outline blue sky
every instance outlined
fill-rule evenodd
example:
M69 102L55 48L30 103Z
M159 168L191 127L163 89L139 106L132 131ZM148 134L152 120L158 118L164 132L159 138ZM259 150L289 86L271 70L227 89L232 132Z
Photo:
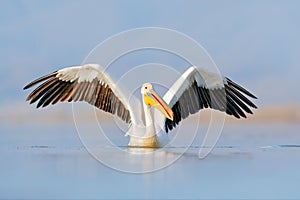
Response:
M300 98L297 79L300 73L299 61L300 55L300 1L191 1L77 1L28 1L8 1L1 1L0 14L0 53L1 57L0 92L0 105L22 102L25 98L28 92L21 91L24 84L36 77L66 66L80 64L87 55L96 45L110 36L128 29L153 26L173 29L187 34L205 47L223 74L247 87L259 97L258 105L273 104L299 104Z

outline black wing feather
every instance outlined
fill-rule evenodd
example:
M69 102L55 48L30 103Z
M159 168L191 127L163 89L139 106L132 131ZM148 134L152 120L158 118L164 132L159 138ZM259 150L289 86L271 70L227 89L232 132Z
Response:
M57 76L59 71L46 75L31 82L24 87L24 90L30 88L39 83L42 83L30 93L27 98L27 101L30 101L30 104L38 101L37 108L41 107L45 107L51 104L55 104L59 102L84 101L108 113L115 114L127 123L131 123L131 118L129 110L125 106L120 100L114 93L107 83L105 86L102 80L102 83L98 78L94 78L91 82L84 81L82 82L78 82L78 79L72 81L68 81L60 80Z
M181 120L185 119L191 114L193 114L204 108L210 108L224 112L237 118L246 118L244 111L252 115L252 112L248 106L255 108L257 108L257 106L241 93L243 93L248 96L257 99L254 95L239 85L230 80L231 79L226 78L224 82L224 87L220 88L209 89L203 86L198 86L196 79L189 88L188 87L178 99L176 103L172 106L172 110L174 114L174 118L172 122L170 119L165 118L165 131L167 132L171 130L177 126Z

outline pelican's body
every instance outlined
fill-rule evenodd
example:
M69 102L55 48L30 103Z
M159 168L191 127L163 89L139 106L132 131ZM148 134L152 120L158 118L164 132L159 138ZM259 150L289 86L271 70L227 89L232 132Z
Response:
M151 107L155 107L166 117L172 121L174 114L170 107L166 104L164 100L159 97L154 90L152 85L149 83L145 83L141 88L142 102L145 121L145 126L143 131L143 126L134 130L134 128L130 129L127 133L127 135L130 135L130 139L129 146L141 147L160 147L166 145L168 141L168 136L160 131L161 130L156 131L153 119L153 114L151 111ZM142 133L141 134L136 133Z
M195 67L191 67L179 78L162 98L156 93L153 87L150 83L146 83L141 86L141 96L143 109L140 114L136 106L130 105L128 98L125 94L97 64L87 64L82 66L70 67L59 70L35 80L24 87L25 90L39 83L44 82L30 93L27 99L32 103L39 101L36 107L42 107L59 102L84 101L104 111L117 116L126 123L131 125L126 134L130 136L129 146L142 147L160 147L168 144L168 137L166 133L176 127L180 121L197 112L204 108L212 108L224 112L237 118L246 117L245 112L253 114L249 107L257 108L248 98L246 98L242 93L256 99L255 96L229 79L224 77L220 77L216 74L202 71ZM152 107L158 110L160 114L155 115L155 123L153 119ZM144 114L145 123L142 122L141 115Z

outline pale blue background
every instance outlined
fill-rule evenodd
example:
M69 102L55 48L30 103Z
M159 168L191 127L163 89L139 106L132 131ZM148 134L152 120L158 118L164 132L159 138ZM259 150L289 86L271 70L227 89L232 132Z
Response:
M300 96L298 90L298 86L300 47L300 24L299 1L160 1L73 1L1 1L0 12L0 56L1 60L0 89L0 102L2 106L23 101L26 95L21 89L25 83L39 76L65 66L80 64L93 47L108 37L122 31L138 27L151 26L163 27L177 30L188 35L204 46L216 63L223 74L228 76L255 92L260 98L258 104L299 104Z
M21 90L25 84L37 77L63 67L81 64L90 51L98 44L110 36L129 29L150 26L169 28L185 33L204 46L216 63L222 73L254 92L259 98L256 102L260 108L270 105L299 105L300 96L298 86L300 47L300 1L259 1L221 1L98 1L59 1L23 1L1 0L0 5L0 171L0 198L7 199L39 199L43 198L52 199L147 198L170 198L239 199L243 198L258 199L300 199L299 185L300 175L299 166L300 142L298 122L287 122L283 124L270 121L266 123L256 123L246 120L235 123L226 123L216 149L204 160L198 160L198 148L191 148L182 158L166 169L153 173L135 175L118 172L98 163L86 150L79 139L72 118L71 104L62 104L44 109L36 110L24 101L29 92ZM109 135L122 145L129 141L120 131L112 131ZM141 64L152 59L152 52L143 52L148 54L140 56L141 60L135 62L128 59L128 66L132 63ZM201 145L205 131L199 131L193 146ZM176 58L169 64L176 66L180 65L180 59ZM204 129L207 123L201 121L201 128ZM111 152L111 160L116 157ZM274 119L282 113L277 113Z

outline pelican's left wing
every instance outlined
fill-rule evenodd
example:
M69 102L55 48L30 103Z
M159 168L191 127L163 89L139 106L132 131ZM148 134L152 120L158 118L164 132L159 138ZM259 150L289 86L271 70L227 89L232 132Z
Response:
M173 129L180 121L186 118L191 114L193 114L204 108L210 108L224 112L237 118L243 117L246 118L245 112L251 114L253 114L249 107L257 108L255 104L250 101L245 95L256 99L256 97L244 88L225 77L221 77L217 74L200 70L193 66L191 67L176 81L163 98L169 105L172 109L174 116L173 122L172 120L166 118L164 122L164 127L166 132Z
M126 123L130 123L132 119L129 103L122 93L119 89L107 74L105 74L98 64L84 64L86 65L65 68L44 76L33 81L25 86L24 89L27 89L37 84L41 84L37 88L32 91L27 98L27 101L30 101L30 104L38 101L37 108L41 106L44 107L50 104L55 104L58 102L84 101L106 112L116 115Z

